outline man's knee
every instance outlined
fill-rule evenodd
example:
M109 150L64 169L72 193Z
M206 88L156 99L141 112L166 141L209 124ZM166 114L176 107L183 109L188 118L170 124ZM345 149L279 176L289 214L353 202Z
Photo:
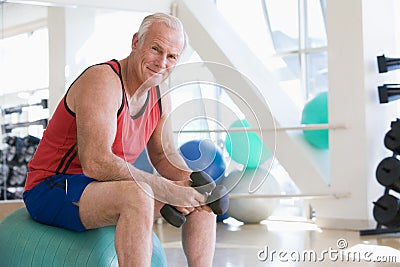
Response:
M132 180L132 182L128 181L121 185L121 195L119 196L120 200L120 210L119 212L120 216L128 217L133 218L139 223L144 223L150 227L153 223L154 217L154 202L153 193L150 187L146 184L138 184Z
M134 181L120 181L122 182L117 182L118 186L116 192L114 192L120 200L122 204L132 204L136 205L138 203L143 202L143 204L151 203L153 199L153 193L150 187L146 184L139 184Z
M149 224L152 223L154 216L153 211L154 207L154 203L149 186L143 185L139 186L135 181L115 181L111 182L95 182L88 185L83 194L78 204L80 217L83 224L87 229L95 228L117 223L117 222L121 216L127 219L133 218L138 221L145 222Z

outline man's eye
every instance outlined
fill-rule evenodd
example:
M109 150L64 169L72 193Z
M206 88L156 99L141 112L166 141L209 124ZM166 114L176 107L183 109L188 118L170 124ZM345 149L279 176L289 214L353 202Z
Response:
M159 51L158 47L154 46L153 45L152 50L159 52L157 51Z

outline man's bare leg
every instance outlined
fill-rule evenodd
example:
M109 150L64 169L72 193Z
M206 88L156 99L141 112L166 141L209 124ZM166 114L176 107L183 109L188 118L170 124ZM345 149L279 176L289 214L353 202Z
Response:
M214 257L216 237L216 216L212 213L205 211L201 211L199 212L195 211L187 216L187 220L182 229L182 242L184 251L188 261L188 265L191 267L205 267L212 266L213 257Z
M85 189L78 204L80 217L85 228L90 229L102 227L109 225L116 225L115 240L115 246L120 267L129 266L150 266L151 262L152 248L152 231L154 212L154 199L133 181L116 181L114 182L91 182ZM151 193L147 186L146 190Z

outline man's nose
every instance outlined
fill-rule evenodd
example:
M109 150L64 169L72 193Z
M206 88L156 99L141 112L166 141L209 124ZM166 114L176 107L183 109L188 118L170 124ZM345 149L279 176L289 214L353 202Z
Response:
M160 55L157 59L157 64L159 68L164 69L166 68L167 64L167 55L165 54Z

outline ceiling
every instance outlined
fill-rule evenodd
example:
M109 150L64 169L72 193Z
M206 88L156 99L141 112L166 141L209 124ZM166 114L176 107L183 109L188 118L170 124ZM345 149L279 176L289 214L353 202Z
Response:
M46 26L47 22L47 7L43 6L35 5L17 4L13 3L3 2L1 5L0 16L1 38L5 38L11 36L25 32L33 31L34 30Z

